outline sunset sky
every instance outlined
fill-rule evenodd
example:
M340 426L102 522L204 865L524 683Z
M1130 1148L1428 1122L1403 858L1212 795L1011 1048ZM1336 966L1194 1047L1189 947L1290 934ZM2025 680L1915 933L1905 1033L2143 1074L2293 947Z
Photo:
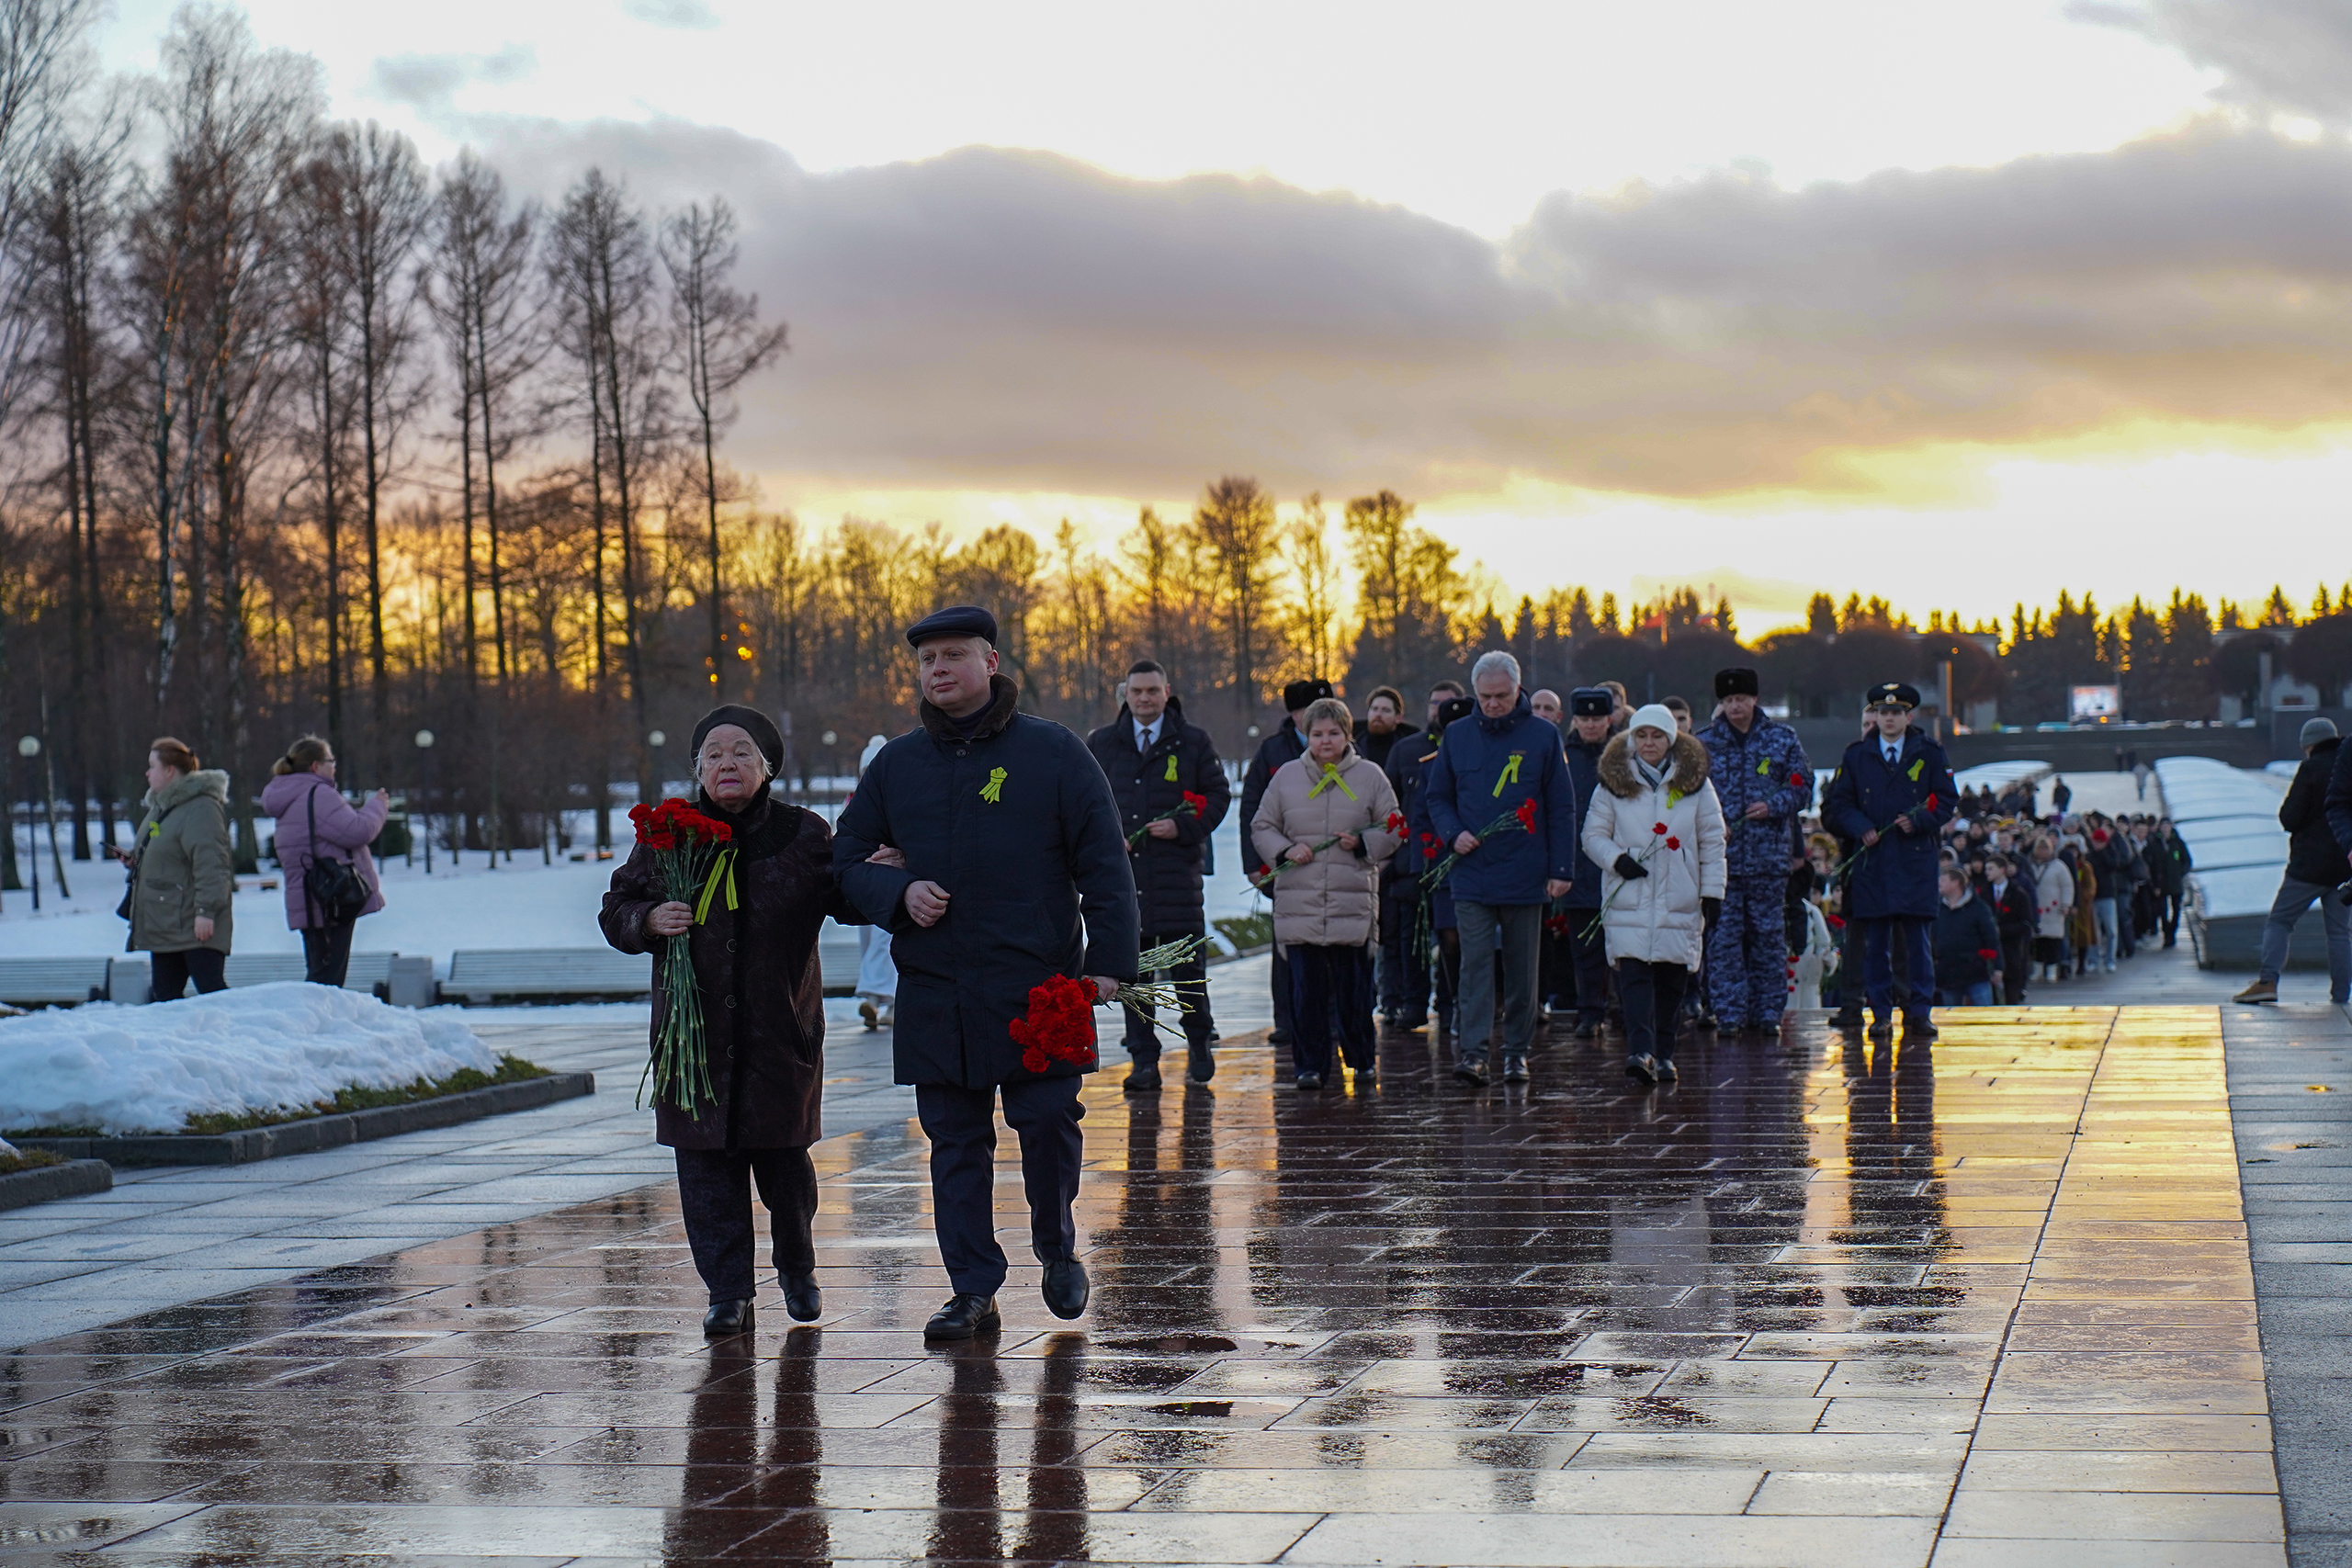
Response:
M1106 539L1146 501L1180 513L1217 473L1252 473L1284 501L1395 489L1515 593L1567 580L1623 593L1681 580L1726 587L1750 632L1791 620L1814 585L1984 615L2086 586L2110 603L2181 585L2235 599L2351 576L2352 10L2338 0L1723 4L1060 4L817 6L765 0L418 0L390 9L259 0L248 8L261 40L319 56L338 113L397 124L437 161L471 141L523 187L548 195L599 161L657 206L723 191L744 219L746 280L793 328L794 354L750 394L730 453L775 505L813 520L1080 522ZM149 66L168 6L120 0L105 39L109 65Z

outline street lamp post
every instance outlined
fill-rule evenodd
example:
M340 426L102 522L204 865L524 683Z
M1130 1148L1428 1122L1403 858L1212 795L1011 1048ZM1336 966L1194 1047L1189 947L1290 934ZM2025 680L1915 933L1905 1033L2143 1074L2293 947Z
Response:
M414 737L414 744L424 755L424 768L426 777L424 794L426 808L424 814L424 839L426 867L428 879L433 872L430 804L429 799L432 749L436 739L431 728L419 728Z
M659 728L650 731L647 737L648 745L652 754L657 796L666 786L666 780L662 777L662 766L660 753L666 742L666 733Z
M28 774L28 851L26 859L30 877L30 889L33 909L37 914L40 908L40 886L39 876L38 843L33 832L37 803L32 778ZM39 755L41 749L39 738L26 734L17 743L17 753L28 761ZM9 830L13 838L13 808L11 807Z
M836 775L837 762L832 748L837 744L838 737L837 731L829 728L823 731L820 738L821 744L826 748L825 765L829 781Z

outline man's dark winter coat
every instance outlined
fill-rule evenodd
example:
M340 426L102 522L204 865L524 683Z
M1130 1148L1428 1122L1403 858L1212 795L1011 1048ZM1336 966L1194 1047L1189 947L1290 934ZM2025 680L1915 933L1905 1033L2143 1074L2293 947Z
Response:
M2332 887L2352 876L2352 863L2330 821L2326 795L2342 744L2340 739L2322 741L2299 765L2278 813L2278 820L2290 834L2290 852L2285 875L2304 883Z
M2329 827L2339 845L2352 846L2352 747L2338 747L2328 779L2324 799L2324 811ZM2352 863L2339 862L2334 879L2338 882L2352 874Z
M1359 754L1385 770L1387 759L1398 742L1410 737L1413 732L1400 724L1385 734L1374 733L1367 722L1360 721L1355 726L1354 743Z
M824 1021L817 942L825 917L854 924L868 923L842 895L831 870L830 832L821 817L764 795L737 816L698 797L697 808L734 828L737 906L729 911L722 891L687 938L700 995L711 1084L718 1099L695 1115L657 1102L657 1142L667 1146L703 1150L802 1148L820 1141ZM608 943L625 953L658 953L668 941L646 931L646 919L666 897L652 852L640 843L612 876L598 920ZM656 1033L671 1003L655 964L654 1022Z
M1383 869L1383 892L1408 901L1419 900L1419 877L1435 863L1420 835L1426 825L1424 792L1428 764L1439 748L1440 735L1431 729L1400 730L1384 767L1398 803L1397 809L1414 826Z
M1585 819L1599 783L1599 763L1607 741L1589 743L1577 739L1572 728L1564 738L1564 754L1577 843L1580 846ZM1578 848L1575 855L1574 888L1563 902L1566 908L1576 909L1599 909L1603 902L1602 869Z
M1448 727L1427 775L1427 809L1442 844L1449 848L1461 832L1478 834L1498 817L1532 798L1537 809L1532 832L1509 828L1485 839L1449 873L1448 884L1456 900L1499 906L1545 903L1547 879L1572 880L1579 852L1568 774L1558 729L1533 714L1522 692L1511 712L1498 720L1476 712Z
M2001 942L1996 917L1984 899L1973 893L1957 908L1938 900L1933 943L1935 979L1938 988L1959 990L1991 978L1991 971L2000 964Z
M1086 743L1109 782L1119 810L1123 835L1133 836L1155 818L1180 807L1186 793L1205 796L1208 806L1204 815L1182 814L1171 819L1177 837L1168 840L1145 833L1130 854L1138 891L1141 932L1148 936L1204 931L1204 846L1230 807L1230 787L1210 736L1202 728L1184 723L1180 704L1171 697L1152 749L1138 750L1133 717L1124 704L1114 721L1090 733Z
M1864 832L1876 829L1878 839L1848 870L1847 915L1859 919L1933 919L1939 905L1938 850L1941 827L1956 813L1956 789L1943 749L1915 726L1905 728L1896 763L1889 768L1876 733L1849 744L1824 801L1824 820L1859 847ZM1907 812L1913 815L1913 831L1896 831L1892 825Z
M1265 869L1265 863L1254 847L1253 836L1248 829L1276 770L1306 753L1305 738L1288 716L1275 733L1263 739L1245 773L1239 808L1244 871L1253 875Z
M1975 884L1976 896L1993 911L2000 935L2005 939L2030 938L2037 934L2039 919L2035 892L2014 874L2003 886L1999 899L1995 898L1990 879Z
M1053 974L1134 979L1138 959L1138 904L1116 803L1102 769L1078 737L1058 724L1017 712L1017 688L999 674L990 703L968 735L927 700L921 704L922 728L890 741L876 756L842 814L833 842L834 870L853 904L892 934L892 955L899 972L894 1043L895 1081L981 1089L1006 1082L1079 1074L1091 1066L1054 1060L1043 1074L1027 1073L1007 1026L1027 1012L1029 990ZM950 895L948 912L929 929L916 923L904 905L906 888L917 880L935 881ZM904 852L905 869L866 864L868 855L886 843Z

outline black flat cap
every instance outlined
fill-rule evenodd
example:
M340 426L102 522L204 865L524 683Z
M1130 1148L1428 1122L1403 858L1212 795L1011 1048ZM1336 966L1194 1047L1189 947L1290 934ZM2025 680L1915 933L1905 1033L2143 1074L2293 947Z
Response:
M1334 695L1332 684L1329 680L1317 679L1292 682L1283 688L1283 705L1286 711L1296 712L1305 708L1316 701Z
M1438 726L1441 729L1471 716L1477 711L1477 705L1475 699L1465 696L1446 699L1439 710Z
M713 728L733 724L746 730L764 757L771 778L781 772L783 757L783 740L777 726L758 710L740 705L722 705L705 715L694 728L689 756L697 759L704 742Z
M910 645L917 647L933 638L978 637L995 646L998 641L998 624L989 610L976 605L956 605L937 610L910 626L906 635Z
M1714 696L1719 700L1736 694L1758 695L1760 689L1758 674L1755 670L1744 667L1733 667L1718 671L1713 677Z
M1614 715L1615 694L1602 687L1578 687L1570 694L1569 712L1572 716L1591 716L1607 717Z
M1907 709L1916 709L1920 704L1920 694L1917 688L1907 683L1899 682L1886 682L1870 688L1867 698L1867 705L1873 707L1893 705Z

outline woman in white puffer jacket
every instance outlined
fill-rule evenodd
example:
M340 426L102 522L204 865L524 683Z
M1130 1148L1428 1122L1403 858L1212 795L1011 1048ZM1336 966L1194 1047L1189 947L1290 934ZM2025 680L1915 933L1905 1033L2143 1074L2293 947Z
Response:
M1725 826L1716 792L1708 779L1709 753L1696 739L1679 732L1672 711L1654 703L1634 713L1626 731L1610 741L1599 761L1599 778L1581 840L1583 853L1603 868L1603 927L1608 958L1614 966L1629 1038L1628 1072L1654 1082L1678 1077L1672 1059L1677 1021L1686 986L1702 964L1707 919L1720 904L1726 882Z

